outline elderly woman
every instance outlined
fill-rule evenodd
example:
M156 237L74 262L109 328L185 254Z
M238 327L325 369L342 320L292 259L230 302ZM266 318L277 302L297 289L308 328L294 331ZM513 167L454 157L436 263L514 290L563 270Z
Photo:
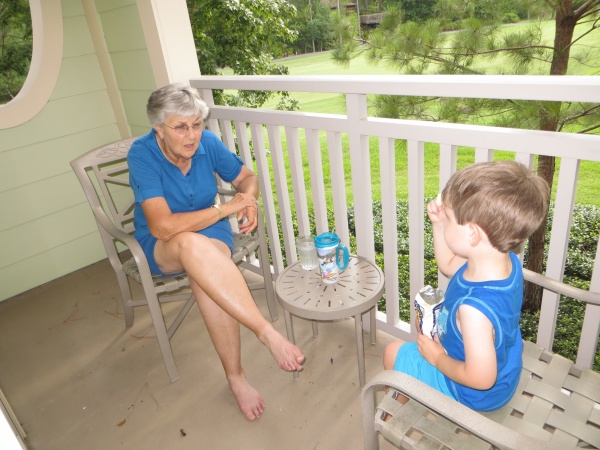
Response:
M147 114L153 129L133 143L128 156L131 184L135 194L135 237L145 251L152 273L169 275L186 272L211 338L225 371L226 377L242 413L250 420L258 418L265 408L265 403L259 394L247 381L242 367L239 323L249 328L268 349L280 367L288 371L301 369L304 357L300 350L281 335L263 316L256 306L243 277L231 258L233 238L228 216L235 214L239 220L246 219L240 226L240 232L249 233L257 227L257 198L259 193L258 180L254 173L211 132L204 129L204 121L208 113L208 108L195 89L183 84L172 84L157 90L150 95L147 105ZM235 188L237 194L227 203L215 205L216 188L215 173Z

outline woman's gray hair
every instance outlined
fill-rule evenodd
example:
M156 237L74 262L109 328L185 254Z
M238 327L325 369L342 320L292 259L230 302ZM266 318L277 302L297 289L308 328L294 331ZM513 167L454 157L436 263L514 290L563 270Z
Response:
M183 83L174 83L158 89L153 92L150 96L147 103L147 115L151 125L159 125L164 123L165 119L169 116L194 117L202 116L203 121L208 115L209 109L197 90Z

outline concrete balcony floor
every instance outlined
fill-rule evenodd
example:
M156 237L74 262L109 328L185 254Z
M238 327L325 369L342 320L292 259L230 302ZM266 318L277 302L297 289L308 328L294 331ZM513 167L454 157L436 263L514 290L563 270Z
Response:
M242 327L243 362L248 379L263 396L268 408L257 422L248 422L240 412L226 382L222 368L197 308L193 309L171 341L181 378L176 383L170 383L155 337L149 314L145 308L137 308L134 327L125 329L117 283L109 262L105 260L0 303L0 386L27 434L26 441L30 448L47 450L96 449L362 449L359 383L353 320L319 324L319 336L313 339L310 322L295 318L296 341L308 358L298 380L278 368L269 353L249 331ZM365 335L367 380L381 370L383 349L393 337L378 331L376 345L372 346ZM254 294L261 311L268 317L263 290ZM286 334L282 310L274 327ZM383 450L393 447L382 441Z

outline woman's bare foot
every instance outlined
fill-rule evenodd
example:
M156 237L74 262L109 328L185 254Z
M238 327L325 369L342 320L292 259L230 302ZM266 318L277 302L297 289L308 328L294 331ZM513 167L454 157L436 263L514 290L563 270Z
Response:
M266 406L261 396L247 381L244 373L240 376L232 376L227 378L231 389L238 404L238 407L248 420L252 421L259 418Z
M302 369L302 365L305 361L305 357L299 348L290 342L269 324L268 325L262 334L258 336L259 339L269 350L281 369L288 371L300 370Z

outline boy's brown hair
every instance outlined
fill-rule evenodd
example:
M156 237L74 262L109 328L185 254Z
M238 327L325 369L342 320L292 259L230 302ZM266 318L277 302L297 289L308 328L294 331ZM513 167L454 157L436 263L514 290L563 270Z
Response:
M474 223L484 231L493 247L504 253L517 249L532 233L538 229L546 217L549 203L549 187L545 180L532 172L524 165L514 161L476 163L457 172L452 176L442 193L442 200L444 205L452 208L458 224Z

